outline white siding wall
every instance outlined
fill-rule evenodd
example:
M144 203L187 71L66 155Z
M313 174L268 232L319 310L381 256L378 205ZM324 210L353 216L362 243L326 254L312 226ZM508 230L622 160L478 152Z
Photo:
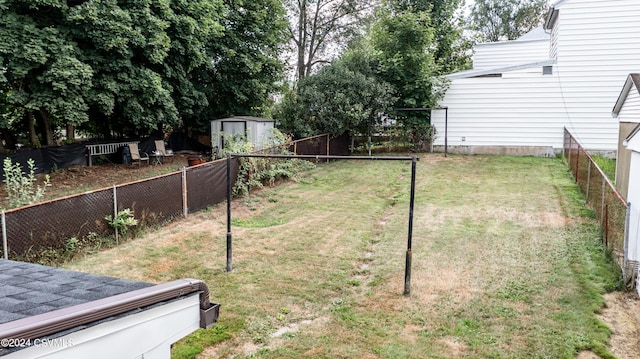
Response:
M2 358L13 359L33 359L37 358L58 359L102 359L125 358L166 359L171 357L170 349L172 344L198 329L200 320L199 295L192 296L140 312L102 323L58 338L48 345L33 346L7 355Z
M632 86L618 114L617 119L621 122L630 122L635 123L640 122L640 95L635 87L636 86Z
M549 53L549 58L554 59L558 58L557 57L557 52L559 39L560 35L559 34L559 30L558 21L556 21L553 26L552 30L551 31L551 35Z
M630 212L628 248L628 259L634 261L640 261L640 180L640 153L634 151L632 154L630 170L629 185L629 189L627 201L631 203Z
M536 76L497 78L471 78L454 80L442 103L448 106L448 146L545 146L561 148L563 141L563 127L565 115L556 75L541 75L541 68ZM437 135L434 145L444 145L445 111L432 111L432 124L436 127Z
M549 47L549 40L543 40L521 41L517 40L486 44L479 44L474 47L473 64L473 69L478 70L487 69L534 62L541 61L548 59Z
M553 76L524 76L515 72L504 73L502 78L470 78L453 80L445 97L438 105L449 107L449 145L470 146L474 145L495 146L511 145L530 146L545 146L551 144L557 149L562 148L562 128L566 126L587 149L597 151L613 151L617 150L618 121L610 116L628 74L640 71L640 0L566 0L555 5L559 12L557 23L557 64L553 66ZM480 45L475 60L481 66L498 65L505 59L515 59L522 50L516 41L492 46L494 60L489 59L489 45ZM432 122L440 133L434 145L444 145L444 111L433 111ZM545 57L554 52L551 48L551 41L547 41ZM514 52L513 58L505 54ZM467 141L459 142L463 135Z
M640 66L640 0L566 0L558 5L559 13L558 23L560 40L558 44L557 71L569 116L567 127L586 148L594 150L615 150L617 146L618 124L610 114L628 74L637 71Z

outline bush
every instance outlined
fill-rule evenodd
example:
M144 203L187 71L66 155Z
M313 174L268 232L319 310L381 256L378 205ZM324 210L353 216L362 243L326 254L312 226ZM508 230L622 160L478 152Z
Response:
M47 175L42 186L35 185L36 180L35 173L35 164L33 159L29 159L27 162L29 172L26 175L23 171L22 166L17 162L13 164L11 158L5 158L3 165L4 174L5 178L4 181L6 189L8 202L10 207L14 208L36 203L42 199L45 193L46 187L50 186L50 177Z
M251 190L258 188L262 188L264 184L272 184L279 180L293 178L294 180L299 172L313 168L314 166L311 162L303 160L295 159L260 158L248 157L241 157L238 177L233 189L233 196L247 196ZM239 135L232 136L225 136L225 145L221 155L225 156L229 153L247 154L255 152L253 144L247 141L245 136ZM270 154L293 154L287 150L287 144L292 140L277 129L273 129L272 133L267 142L269 146L268 150Z

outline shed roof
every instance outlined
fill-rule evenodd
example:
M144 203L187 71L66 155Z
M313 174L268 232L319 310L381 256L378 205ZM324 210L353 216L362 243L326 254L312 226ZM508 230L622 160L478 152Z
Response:
M244 121L263 122L275 122L275 120L274 119L270 119L258 117L250 116L235 116L233 117L220 119L212 120L215 121L222 121L226 122L237 121Z
M640 94L640 74L636 73L632 73L628 75L622 90L613 108L612 113L612 117L617 117L619 114L629 94L632 90Z

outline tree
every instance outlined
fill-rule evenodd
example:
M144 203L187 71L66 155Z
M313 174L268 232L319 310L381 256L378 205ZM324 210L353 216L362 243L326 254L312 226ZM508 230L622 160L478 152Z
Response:
M388 84L380 81L373 75L375 71L375 60L366 52L354 50L348 52L328 66L321 68L318 73L305 77L299 81L296 89L286 95L282 103L279 117L281 130L292 132L297 137L305 137L321 133L331 133L338 135L348 132L365 131L376 119L378 113L388 110L393 101L393 88Z
M135 1L101 0L72 1L52 0L5 0L0 3L0 87L0 107L11 110L10 116L22 115L22 126L29 132L30 142L37 146L43 139L45 144L53 144L53 130L65 126L72 132L75 126L90 133L109 137L113 134L140 136L165 126L179 126L181 116L192 118L198 116L208 105L206 92L195 77L195 70L210 66L211 62L207 47L221 36L220 14L224 13L221 0L157 0ZM15 130L20 127L10 123Z
M414 12L416 13L425 12L429 13L430 25L434 30L433 47L432 54L437 67L437 73L442 74L448 74L457 71L466 69L470 67L470 60L468 53L472 46L463 36L464 20L461 16L461 8L464 4L464 0L391 0L390 3L394 11L405 12Z
M28 128L30 142L35 146L40 146L41 140L36 134L36 119L40 125L40 131L45 144L53 144L53 127L66 122L76 124L87 122L87 92L92 83L93 72L90 66L82 61L80 48L73 42L68 29L59 25L66 14L68 8L64 2L50 1L48 5L43 5L38 1L8 1L0 5L0 65L5 74L0 78L2 85L4 106L10 106L21 114L26 128Z
M217 41L210 43L207 48L211 58L211 64L198 72L198 82L202 84L201 89L207 95L209 106L202 118L213 119L236 115L264 115L272 103L271 96L274 92L279 91L284 77L284 64L279 58L287 42L287 23L284 16L284 9L280 0L225 0L226 10L222 20L224 36ZM209 122L198 124L195 120L193 126L206 128Z
M298 80L310 75L315 66L322 63L326 64L339 55L337 49L348 42L354 35L359 34L360 26L378 1L372 0L287 0L287 5L289 24L289 35L294 47L296 63L296 76Z
M528 32L534 28L542 24L543 19L546 9L547 0L476 0L471 12L470 19L471 29L480 32L484 41L493 42L503 40L514 40Z

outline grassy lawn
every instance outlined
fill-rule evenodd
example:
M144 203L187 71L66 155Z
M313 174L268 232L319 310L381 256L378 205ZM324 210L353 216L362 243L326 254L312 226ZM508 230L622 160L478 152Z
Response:
M603 358L613 357L606 348L610 331L594 316L604 305L601 294L620 285L614 266L599 244L598 226L561 159L485 156L448 156L426 154L418 161L411 296L403 296L404 272L411 163L396 162L348 161L322 164L299 180L261 191L233 204L234 271L224 273L226 224L225 205L202 212L114 248L67 265L71 269L158 283L186 277L204 279L210 286L212 300L222 303L220 322L211 329L197 331L173 347L173 358L211 357L303 358L574 358L581 351L589 349Z

